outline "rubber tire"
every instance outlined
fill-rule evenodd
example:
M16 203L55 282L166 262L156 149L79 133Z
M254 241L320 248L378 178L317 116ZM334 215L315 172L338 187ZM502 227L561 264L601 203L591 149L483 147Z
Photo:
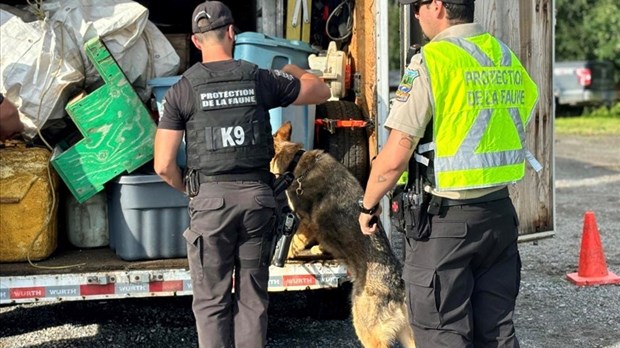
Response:
M364 189L365 188L369 172L369 162L368 137L366 128L335 128L335 133L331 133L323 127L319 127L316 141L315 148L324 150L345 166L358 180ZM350 120L363 120L365 119L360 109L355 103L347 101L330 101L317 106L315 119Z

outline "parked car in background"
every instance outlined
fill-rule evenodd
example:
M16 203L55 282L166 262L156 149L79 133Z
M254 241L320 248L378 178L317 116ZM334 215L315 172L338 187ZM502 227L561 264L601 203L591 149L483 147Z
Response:
M584 106L611 106L617 101L618 95L615 89L615 85L614 78L615 68L612 62L608 61L564 61L562 62L556 62L553 71L553 87L556 106L568 106L583 109Z

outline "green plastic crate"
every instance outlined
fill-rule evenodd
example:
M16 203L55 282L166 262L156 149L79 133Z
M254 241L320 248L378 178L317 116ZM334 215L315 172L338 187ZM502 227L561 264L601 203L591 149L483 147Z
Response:
M104 80L105 84L83 98L69 102L65 109L85 138L63 152L57 148L51 162L58 173L80 204L104 189L104 184L125 172L131 172L153 159L153 145L156 126L148 111L119 66L102 41L97 37L88 41L84 46L86 54Z

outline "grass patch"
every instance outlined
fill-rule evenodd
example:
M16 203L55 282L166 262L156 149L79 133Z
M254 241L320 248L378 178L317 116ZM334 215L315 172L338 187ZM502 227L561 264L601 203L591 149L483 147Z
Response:
M572 117L555 117L555 132L562 134L595 135L620 135L620 102L609 109L602 108L591 110L586 110L582 116Z
M555 132L562 134L594 135L620 135L620 118L596 117L573 117L569 118L555 118Z

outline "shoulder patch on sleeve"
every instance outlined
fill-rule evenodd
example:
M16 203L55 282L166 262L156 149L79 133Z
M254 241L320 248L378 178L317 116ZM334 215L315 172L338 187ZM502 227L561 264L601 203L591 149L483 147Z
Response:
M293 76L287 73L277 69L275 69L271 70L271 71L275 77L282 77L287 79L289 80L293 80Z
M396 98L398 101L405 102L408 98L410 94L414 80L420 76L419 71L407 68L403 76L396 92Z

